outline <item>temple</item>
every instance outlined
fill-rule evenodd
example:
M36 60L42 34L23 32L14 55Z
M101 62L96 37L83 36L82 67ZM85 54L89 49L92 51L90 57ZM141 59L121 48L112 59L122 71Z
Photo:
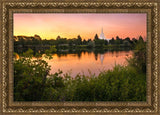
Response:
M103 31L103 27L99 38L99 39L103 40L107 40L109 43L109 40L112 40L110 38L106 38L104 35Z
M103 27L99 38L99 39L103 40L107 40L106 39L103 32Z

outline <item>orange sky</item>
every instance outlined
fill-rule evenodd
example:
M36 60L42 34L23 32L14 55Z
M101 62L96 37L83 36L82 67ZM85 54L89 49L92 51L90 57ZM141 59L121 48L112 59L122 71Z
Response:
M84 13L85 14L80 13L76 14L66 13L15 13L14 16L14 35L19 35L34 36L35 34L40 35L42 39L56 39L58 35L59 35L64 38L75 38L79 35L84 39L93 39L97 32L98 36L100 35L102 26L106 38L110 38L118 36L121 38L125 38L127 37L134 38L132 37L138 38L138 36L146 37L146 31L147 18L145 13L88 13L90 14Z

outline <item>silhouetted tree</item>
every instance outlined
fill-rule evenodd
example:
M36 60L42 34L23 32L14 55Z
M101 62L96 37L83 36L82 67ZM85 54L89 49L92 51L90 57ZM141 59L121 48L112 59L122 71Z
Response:
M122 39L119 38L119 36L116 36L116 38L115 42L117 45L122 44Z
M145 42L144 41L142 37L141 35L139 38L140 43L141 42Z
M98 40L99 39L97 33L94 38L94 40Z
M77 45L81 45L82 43L82 39L80 35L78 35L77 38Z
M109 42L111 44L115 44L115 41L113 37Z
M58 40L62 37L59 36L57 36L56 40Z
M106 39L105 41L105 45L108 45L108 41Z
M87 41L84 39L82 43L84 44L82 45L87 45Z

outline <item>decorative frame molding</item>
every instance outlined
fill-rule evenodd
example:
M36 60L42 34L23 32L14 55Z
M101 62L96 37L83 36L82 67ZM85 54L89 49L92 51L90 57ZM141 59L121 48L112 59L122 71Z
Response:
M158 43L159 42L158 35L158 2L122 2L92 1L82 1L84 0L76 1L71 1L62 1L61 2L55 1L41 2L43 1L23 2L15 2L7 1L9 2L2 1L2 32L2 38L0 38L2 41L0 44L2 47L2 76L1 80L2 86L1 85L2 91L1 95L2 103L2 113L56 113L54 114L63 113L94 113L92 114L101 113L136 113L140 114L141 113L158 114L159 110L158 93L158 81L159 69L158 71L159 63L158 61L159 57L158 52L159 54ZM69 13L67 12L74 13L112 13L147 13L147 34L148 40L147 49L149 58L147 65L150 69L148 69L147 77L147 102L13 102L13 76L12 78L13 71L12 62L13 44L12 40L13 32L13 13L22 13L22 12L26 13L30 12L31 13L42 13L40 12L47 13Z

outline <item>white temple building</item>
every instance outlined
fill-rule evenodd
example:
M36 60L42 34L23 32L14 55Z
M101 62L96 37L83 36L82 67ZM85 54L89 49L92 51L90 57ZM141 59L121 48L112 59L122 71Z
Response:
M109 41L111 39L106 39L106 38L103 32L103 27L99 38L99 39L104 40L108 40Z
M103 27L99 38L99 39L103 40L107 40L106 39L103 32Z

